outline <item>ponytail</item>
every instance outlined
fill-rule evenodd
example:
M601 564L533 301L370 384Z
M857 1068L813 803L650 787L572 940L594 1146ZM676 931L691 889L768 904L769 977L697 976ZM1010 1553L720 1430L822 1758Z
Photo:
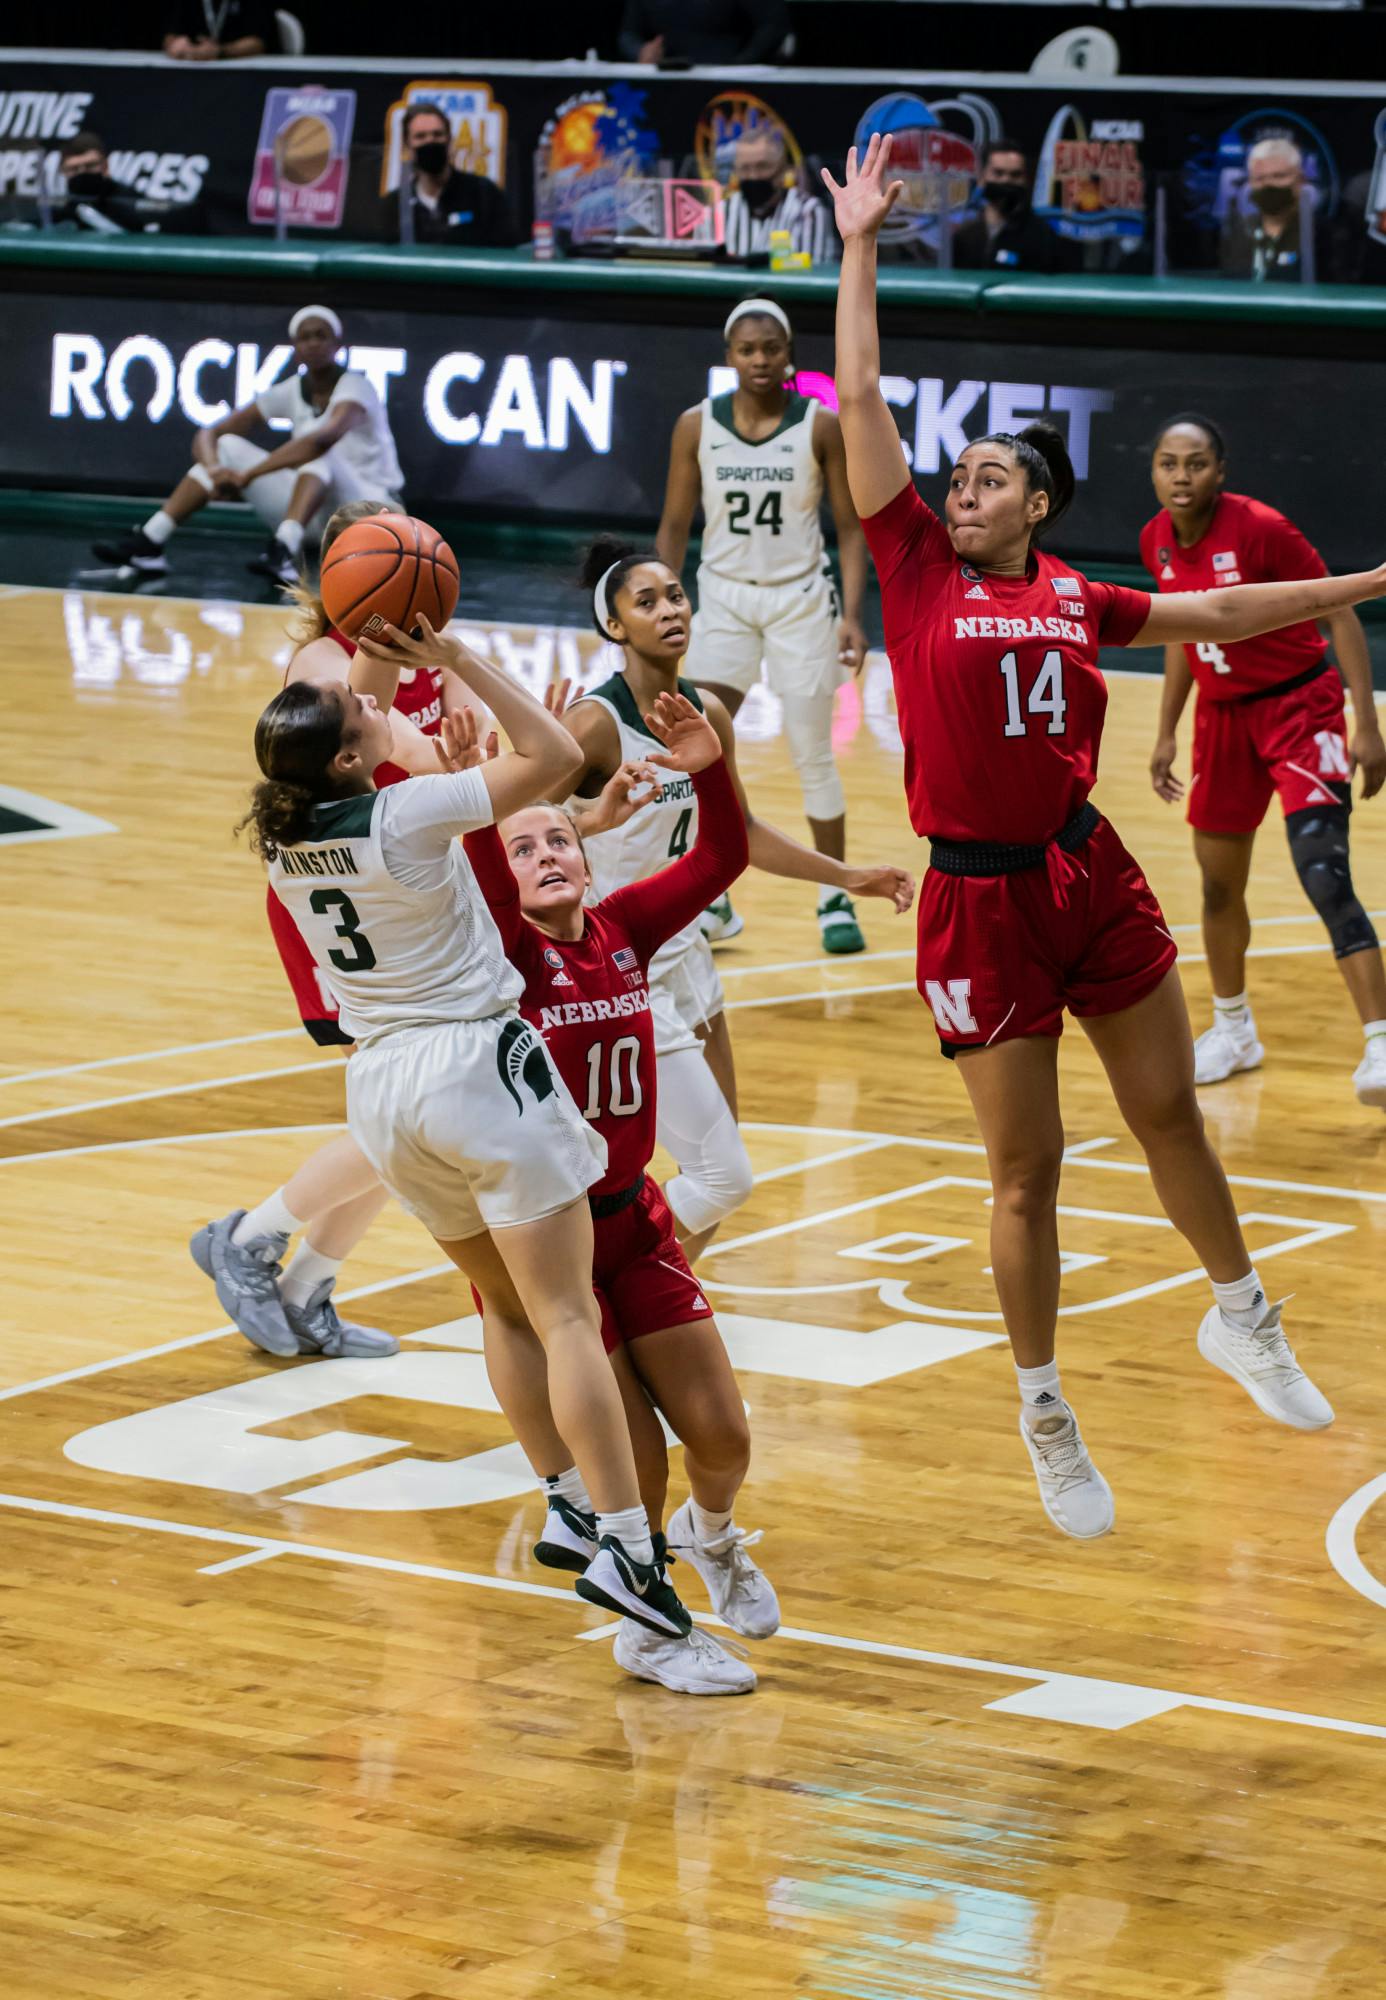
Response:
M346 709L337 686L293 681L274 698L256 722L255 753L264 780L252 790L249 810L236 828L237 834L249 827L251 850L270 863L282 849L307 839L311 833L315 805L341 795L330 768L339 751L354 741L356 732L346 729Z
M992 433L972 444L993 443L1006 447L1025 475L1027 493L1044 492L1049 498L1048 511L1032 531L1032 542L1049 531L1067 510L1074 497L1076 478L1065 440L1060 432L1048 422L1036 421L1027 425L1018 433Z

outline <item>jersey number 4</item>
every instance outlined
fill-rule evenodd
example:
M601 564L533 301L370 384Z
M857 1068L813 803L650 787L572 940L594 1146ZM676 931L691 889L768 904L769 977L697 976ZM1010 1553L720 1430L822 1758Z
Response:
M632 1116L643 1107L643 1093L638 1072L639 1042L637 1037L627 1035L608 1045L601 1041L593 1042L587 1053L587 1099L582 1113L586 1120L593 1121L604 1115ZM604 1067L606 1072L606 1101L603 1102ZM610 1058L604 1066L604 1054Z
M344 972L363 972L373 969L378 962L370 942L360 930L358 914L349 897L341 890L322 888L313 891L309 899L310 909L319 916L337 914L340 920L334 926L335 934L350 946L350 951L333 948L328 951L329 962L337 969Z
M767 527L772 535L779 536L782 527L781 494L777 489L766 492L749 525L747 520L751 507L751 495L745 491L735 490L728 495L730 532L749 537L753 526Z
M1022 714L1017 656L1014 651L1006 653L998 664L1005 684L1006 711L1005 737L1016 737L1028 734L1027 716L1048 716L1047 733L1051 735L1063 734L1065 727L1067 702L1063 689L1063 661L1059 649L1051 649L1044 654L1039 670L1026 696Z

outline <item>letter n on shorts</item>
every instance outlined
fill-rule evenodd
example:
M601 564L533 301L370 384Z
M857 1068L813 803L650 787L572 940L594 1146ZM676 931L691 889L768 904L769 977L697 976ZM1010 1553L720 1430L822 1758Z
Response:
M946 990L942 982L932 979L925 981L925 995L932 1010L940 1033L965 1035L979 1032L970 1004L972 981L968 978L947 980Z

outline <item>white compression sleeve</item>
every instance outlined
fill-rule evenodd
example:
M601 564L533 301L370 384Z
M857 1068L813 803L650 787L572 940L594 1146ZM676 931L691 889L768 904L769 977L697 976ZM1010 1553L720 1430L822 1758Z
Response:
M752 1165L732 1113L709 1065L699 1049L682 1049L658 1057L658 1140L676 1161L680 1170L663 1189L677 1220L691 1233L700 1233L725 1219L749 1196L752 1184Z

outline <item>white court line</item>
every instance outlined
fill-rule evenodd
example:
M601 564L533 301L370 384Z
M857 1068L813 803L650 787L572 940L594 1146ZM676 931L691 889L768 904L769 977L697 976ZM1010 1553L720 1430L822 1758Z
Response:
M830 1152L790 1163L752 1175L752 1184L759 1186L798 1173L851 1159L872 1152L882 1150L882 1143L874 1138Z
M319 1059L285 1067L217 1077L45 1110L9 1116L0 1120L0 1128L34 1124L44 1124L83 1113L184 1094L194 1094L261 1080L345 1067L347 1057Z
M1386 1490L1386 1474L1381 1474L1358 1489L1335 1513L1326 1531L1325 1544L1330 1562L1341 1578L1360 1594L1379 1606L1386 1608L1386 1587L1363 1562L1356 1545L1356 1533L1362 1519Z
M304 1032L299 1026L167 1047L102 1059L90 1059L76 1063L0 1076L0 1088L81 1072L162 1060L177 1056L294 1037ZM822 970L826 962L821 954L817 959L746 966L724 966L718 961L722 979L768 976L799 970ZM916 955L913 948L853 954L853 964L910 960ZM1312 913L1254 918L1256 925L1322 924L1319 915ZM1176 924L1169 927L1175 934L1196 933L1202 928L1197 924ZM1386 917L1386 909L1366 912L1371 917ZM1189 962L1203 962L1201 956L1183 954ZM883 987L862 990L896 990Z
M0 1403L42 1390L218 1340L237 1332L234 1327L224 1323L207 1331L178 1338L104 1360L86 1364L39 1379L0 1390ZM335 1295L342 1302L359 1299L454 1272L457 1268L450 1261L424 1267L400 1276L375 1281Z
M126 1139L30 1153L0 1154L0 1168L13 1165L43 1163L117 1151L131 1151L166 1145L211 1144L243 1138L267 1138L299 1133L340 1132L346 1129L344 1119L326 1122L284 1126L241 1128L232 1130L158 1135L140 1139Z
M476 1588L561 1602L571 1610L587 1610L571 1590L513 1579L333 1548L0 1492L0 1506L85 1523L159 1533L229 1546L246 1552L249 1561L288 1556L405 1576L452 1582ZM1057 1682L1076 1693L1089 1686L1095 1696L1116 1687L1160 1702L1165 1712L1185 1707L1386 1741L1386 1726L1088 1676L1058 1670L850 1637L806 1628L781 1627L777 1639L881 1658L898 1659L1039 1685ZM205 1575L241 1564L239 1558L230 1563L210 1566ZM597 1638L614 1629L609 1626L576 1636ZM714 1622L703 1615L698 1623Z

